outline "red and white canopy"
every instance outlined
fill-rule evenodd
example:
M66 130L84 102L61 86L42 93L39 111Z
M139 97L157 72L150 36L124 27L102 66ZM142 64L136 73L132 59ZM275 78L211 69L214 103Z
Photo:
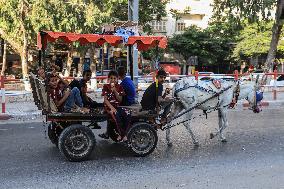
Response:
M44 31L42 36L40 32L38 34L37 41L37 45L39 49L43 49L46 48L47 43L57 41L55 40L60 39L67 43L69 43L77 41L82 45L89 43L95 43L101 46L105 43L109 43L113 46L117 46L117 45L122 43L124 39L120 36L112 35L87 34L83 34L71 33L60 32ZM134 45L136 42L139 51L147 50L150 48L158 46L158 47L162 48L166 48L167 44L167 38L163 36L130 36L126 45Z

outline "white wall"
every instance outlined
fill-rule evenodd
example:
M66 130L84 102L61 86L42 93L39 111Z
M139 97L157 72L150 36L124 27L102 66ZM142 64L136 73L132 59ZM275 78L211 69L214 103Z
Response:
M214 0L171 0L169 4L167 5L166 9L168 13L167 17L163 19L167 21L166 25L166 34L167 36L171 36L175 33L183 33L181 32L176 31L176 23L179 22L185 23L186 27L190 26L191 25L197 25L198 27L205 28L208 26L208 22L210 18L212 15L213 8L210 6L213 1ZM190 7L190 13L186 15L182 15L182 18L180 19L176 22L176 19L172 17L170 13L170 9L175 9L181 11L179 12L183 12L187 7ZM202 20L195 20L198 16L202 15ZM156 33L164 35L165 33Z

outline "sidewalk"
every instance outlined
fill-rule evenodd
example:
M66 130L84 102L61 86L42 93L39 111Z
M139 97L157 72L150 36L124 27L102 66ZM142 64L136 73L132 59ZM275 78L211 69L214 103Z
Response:
M6 113L4 114L0 113L0 120L16 120L20 121L34 120L40 118L41 118L41 111L39 111L37 107L33 101L21 101L17 102L10 102L6 103Z
M24 96L25 100L21 99L22 98L16 97L20 100L15 101L15 99L11 101L11 100L6 103L6 113L4 114L0 113L0 120L2 123L5 119L6 120L31 121L32 120L41 119L41 112L37 107L33 101L33 97L25 97ZM277 93L277 100L273 100L273 94L270 92L265 92L264 95L263 106L264 108L268 106L271 107L284 107L284 92L281 92ZM246 105L247 104L246 100L242 100L238 102L236 109L243 109L247 108ZM93 96L93 98L98 98L98 96ZM1 107L0 105L0 109L1 111Z

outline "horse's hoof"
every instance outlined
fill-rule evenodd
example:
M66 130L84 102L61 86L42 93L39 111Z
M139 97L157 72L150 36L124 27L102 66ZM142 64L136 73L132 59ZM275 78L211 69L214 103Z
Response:
M168 142L167 145L168 147L172 147L174 145L170 142Z
M214 138L214 134L212 133L210 133L210 139L213 139Z
M194 147L199 147L199 142L194 142L193 145L194 143Z
M222 139L221 141L222 143L226 143L227 141L227 139Z

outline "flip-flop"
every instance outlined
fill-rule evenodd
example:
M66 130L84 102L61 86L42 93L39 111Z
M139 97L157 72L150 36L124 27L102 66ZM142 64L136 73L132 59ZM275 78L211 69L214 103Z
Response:
M100 134L98 136L104 139L109 139L109 136L108 136L104 133Z

